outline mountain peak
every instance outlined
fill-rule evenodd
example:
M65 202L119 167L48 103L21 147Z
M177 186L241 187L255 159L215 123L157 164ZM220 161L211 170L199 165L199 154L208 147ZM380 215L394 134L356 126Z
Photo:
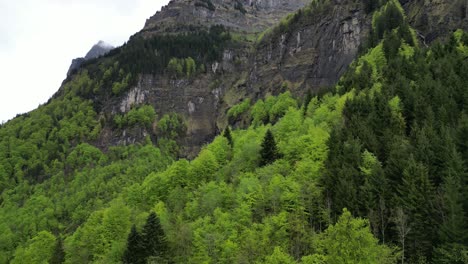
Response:
M82 65L85 61L96 58L103 55L107 54L110 50L114 49L115 47L104 41L100 40L86 53L85 57L81 57L73 59L71 64L67 73L67 76L69 76Z
M84 58L87 60L99 57L100 56L104 55L112 49L114 48L113 46L101 40L96 44L94 45L93 46L88 52Z

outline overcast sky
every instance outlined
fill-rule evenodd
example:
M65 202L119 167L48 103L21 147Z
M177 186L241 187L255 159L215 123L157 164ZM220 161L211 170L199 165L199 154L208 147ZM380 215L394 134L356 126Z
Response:
M58 89L61 83L65 79L68 68L73 58L83 57L94 44L101 40L116 46L123 44L132 35L143 28L145 21L170 0L0 0L0 122L13 118L16 114L30 111L47 101Z

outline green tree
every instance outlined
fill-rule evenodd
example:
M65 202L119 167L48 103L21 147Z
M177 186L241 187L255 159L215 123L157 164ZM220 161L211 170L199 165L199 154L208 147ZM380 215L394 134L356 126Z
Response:
M143 243L143 239L142 237L137 230L135 225L133 225L127 239L127 247L122 259L125 264L142 264L146 263L145 260L145 249Z
M281 247L275 247L273 253L269 256L266 257L264 263L271 264L292 264L296 263L293 258L282 250Z
M227 139L229 144L231 147L231 149L234 145L233 139L231 133L231 131L228 125L224 131L223 136Z
M146 223L143 228L142 232L142 236L144 251L144 255L145 259L153 257L162 261L167 260L168 246L166 237L164 231L161 226L160 221L155 212L151 212L147 219Z
M29 240L25 248L20 247L16 250L14 259L10 262L13 264L21 264L25 263L32 264L43 264L48 263L52 256L54 251L54 247L56 242L56 238L53 235L46 231L41 231L33 238Z
M60 264L64 262L65 260L65 253L63 247L63 242L61 238L59 236L56 240L56 244L54 250L54 252L49 262L51 264Z
M173 76L178 77L183 75L184 67L183 62L176 58L171 58L167 66L167 69Z
M194 59L190 57L189 57L185 59L185 63L186 73L187 77L191 77L196 71L196 63Z
M331 264L359 263L363 264L386 263L395 263L396 259L391 249L384 245L379 245L377 240L372 234L370 230L368 221L360 218L353 218L347 209L343 209L343 213L336 224L329 226L327 230L322 234L318 236L316 241L318 246L317 250L321 255L325 256L326 263ZM315 259L319 260L320 258L316 256Z
M280 155L278 151L274 136L270 129L268 129L265 135L261 145L260 156L261 154L260 166L264 166L272 163L276 160L280 158Z

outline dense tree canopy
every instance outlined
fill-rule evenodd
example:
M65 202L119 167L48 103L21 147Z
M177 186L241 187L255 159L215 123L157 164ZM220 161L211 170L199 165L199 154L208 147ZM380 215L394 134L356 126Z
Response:
M204 48L227 40L229 36L221 27L197 33L150 40L134 39L110 56L101 70L94 64L76 74L50 102L27 114L21 115L0 127L0 263L238 263L467 263L468 241L468 142L468 59L468 34L458 30L447 43L426 48L417 46L398 0L369 7L369 13L374 10L373 35L367 50L353 63L334 89L328 93L309 97L301 107L289 92L256 100L245 100L231 110L232 119L244 118L251 123L246 129L227 129L203 148L194 160L173 160L177 147L176 139L186 132L187 121L178 114L167 114L159 118L151 105L136 106L124 114L102 117L97 115L101 102L90 100L105 87L109 96L120 96L135 72L166 68L171 58L184 59L192 57L182 74L186 76L203 63L215 58L223 47L206 53ZM144 143L101 149L97 143L102 130L110 127L120 132L126 129L145 129L154 135ZM151 47L161 50L155 61L139 60ZM191 50L187 46L191 41L200 45ZM119 63L110 60L113 55L120 59ZM208 46L200 44L209 39Z

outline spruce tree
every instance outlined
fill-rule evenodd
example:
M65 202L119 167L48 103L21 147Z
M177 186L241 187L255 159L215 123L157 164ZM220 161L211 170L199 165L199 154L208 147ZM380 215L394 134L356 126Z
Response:
M143 229L142 234L142 238L144 245L144 253L145 259L150 257L154 257L160 261L157 262L161 262L166 259L167 249L167 243L165 235L160 223L160 220L154 212L151 212L147 219L147 221Z
M261 155L260 166L264 166L273 163L276 159L280 158L280 155L278 151L274 137L271 131L271 130L268 129L261 145L261 149L260 153Z
M234 142L233 144L233 139L231 133L231 131L228 125L224 131L223 136L227 139L229 144L231 147L232 149Z
M127 240L127 248L123 256L123 263L130 264L140 264L146 263L146 259L144 250L145 250L143 242L144 242L142 237L137 230L135 226L136 225L133 225L130 233Z
M50 260L49 259L49 263L54 264L60 264L64 262L65 260L65 253L63 247L63 242L61 238L57 236L56 240L56 244L54 250L54 252Z

